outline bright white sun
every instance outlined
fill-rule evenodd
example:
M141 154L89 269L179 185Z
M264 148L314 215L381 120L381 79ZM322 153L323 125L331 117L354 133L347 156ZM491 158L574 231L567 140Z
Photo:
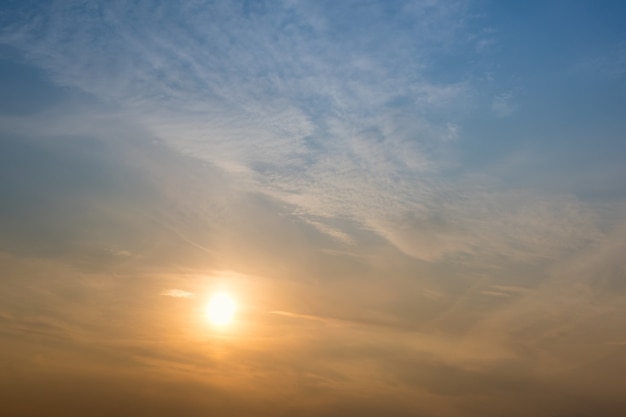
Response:
M218 326L223 326L229 324L233 319L236 309L236 305L232 297L226 293L220 292L212 296L206 308L206 315L210 322Z

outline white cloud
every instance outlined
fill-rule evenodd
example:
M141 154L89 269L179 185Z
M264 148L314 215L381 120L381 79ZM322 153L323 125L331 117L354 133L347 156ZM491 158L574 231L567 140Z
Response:
M597 234L584 205L572 199L488 188L489 184L445 178L443 169L450 164L444 150L459 140L459 126L448 118L429 117L430 112L451 113L472 93L471 82L463 78L444 83L429 78L425 70L438 48L464 47L456 40L468 37L461 17L466 13L462 3L433 3L423 7L408 8L403 19L413 19L411 29L398 30L393 19L381 21L376 4L354 8L338 5L325 10L311 4L278 6L271 14L243 15L237 3L196 3L177 7L164 3L150 10L140 4L110 3L94 6L97 10L78 9L61 2L18 23L2 35L1 41L25 50L30 58L49 71L59 84L77 88L117 107L124 118L140 125L180 152L207 161L229 173L242 190L268 195L292 206L294 214L306 221L316 218L315 228L347 243L350 238L324 220L347 219L381 235L409 255L432 261L451 253L488 253L523 258L538 258L577 245L584 236ZM515 112L513 91L494 97L491 110L503 118ZM347 21L342 18L346 12L354 16Z

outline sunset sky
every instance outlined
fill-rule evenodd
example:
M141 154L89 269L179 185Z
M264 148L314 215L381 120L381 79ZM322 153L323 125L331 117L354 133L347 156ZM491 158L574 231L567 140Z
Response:
M358 0L194 1L5 1L0 2L0 415L11 417L207 416L302 417L624 417L626 407L626 3L619 1ZM229 310L212 317L211 297Z

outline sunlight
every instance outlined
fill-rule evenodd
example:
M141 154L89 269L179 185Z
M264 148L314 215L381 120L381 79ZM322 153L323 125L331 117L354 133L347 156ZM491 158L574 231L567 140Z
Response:
M206 308L206 315L211 323L217 326L225 326L232 322L236 309L236 305L234 299L228 294L220 291L212 296Z

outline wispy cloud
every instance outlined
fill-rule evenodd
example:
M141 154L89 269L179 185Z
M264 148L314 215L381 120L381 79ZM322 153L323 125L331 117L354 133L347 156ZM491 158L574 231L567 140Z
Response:
M322 316L315 315L297 313L285 311L271 311L270 314L272 314L286 317L298 319L318 321L328 323L336 321Z
M388 20L379 20L381 5L336 5L328 8L286 3L269 14L259 10L242 13L242 3L197 4L173 8L165 3L149 9L139 4L96 5L94 10L81 10L59 2L42 14L25 14L0 36L3 42L22 48L61 85L74 87L120 107L127 117L185 154L201 158L245 180L251 191L264 193L293 205L295 215L351 219L386 236L385 219L428 205L440 191L432 176L443 162L436 157L437 150L459 134L453 120L435 121L427 113L457 106L472 88L464 79L443 83L431 80L423 73L432 53L461 41L465 29L460 18L465 12L463 3L431 4L427 7L404 7ZM336 229L330 234L346 242L351 238ZM343 18L347 13L354 17L348 26ZM130 15L141 22L129 23Z
M511 115L518 109L514 101L515 96L513 92L507 92L498 95L493 98L491 107L493 112L500 117L506 117Z
M624 373L614 363L623 363L624 295L625 211L623 192L600 202L581 193L577 174L565 190L543 187L569 158L569 144L581 147L582 139L542 137L563 130L556 113L569 115L567 106L524 127L533 100L551 105L563 91L551 91L548 101L523 76L498 72L528 56L509 57L511 37L497 21L508 6L497 7L493 30L480 29L477 3L462 1L377 2L123 1L91 2L68 0L0 6L0 43L37 68L41 82L62 96L58 104L40 103L21 112L0 112L0 262L2 266L0 354L18 358L15 375L59 369L69 364L98 380L98 374L166 378L187 390L192 379L202 384L193 395L180 397L175 403L198 404L197 414L223 410L202 396L205 388L236 392L233 403L257 397L262 404L286 404L279 411L254 404L261 414L348 415L408 415L459 416L534 412L546 396L620 398ZM215 289L231 291L240 308L233 327L222 333L206 326L203 294ZM623 78L623 45L619 42L578 70L613 80ZM614 118L610 147L618 160L622 147L622 119ZM590 185L620 183L621 165L610 175L587 179ZM568 129L593 128L587 115L567 119ZM536 181L516 181L538 164L546 168L532 173ZM538 154L544 141L554 147L551 157ZM542 64L539 58L519 71L533 71ZM612 111L618 113L620 97L610 96ZM223 405L234 415L248 415L248 411ZM587 171L587 159L569 170ZM359 406L345 413L343 400ZM15 74L7 80L32 85ZM564 409L556 399L549 410Z
M177 298L189 298L194 296L194 294L190 292L179 289L168 289L163 291L162 290L161 295Z
M483 39L463 22L468 13L464 3L433 3L423 7L407 7L391 12L389 19L379 20L381 4L320 6L284 3L271 12L247 9L242 3L197 3L178 8L165 3L149 8L142 4L106 3L87 11L57 2L42 14L24 12L0 37L3 42L24 49L33 61L47 69L59 84L77 88L117 107L117 115L149 132L182 153L210 163L228 174L242 191L267 195L291 207L291 213L337 240L348 243L354 238L340 225L344 219L378 234L407 254L431 262L449 255L486 253L520 259L544 258L580 245L602 234L594 223L593 210L574 197L507 188L495 180L472 176L453 177L446 170L455 163L449 150L464 140L454 115L467 110L476 91L472 78L460 76L444 82L431 75L438 54L449 49L455 50ZM515 89L493 97L490 110L501 117L514 113Z

